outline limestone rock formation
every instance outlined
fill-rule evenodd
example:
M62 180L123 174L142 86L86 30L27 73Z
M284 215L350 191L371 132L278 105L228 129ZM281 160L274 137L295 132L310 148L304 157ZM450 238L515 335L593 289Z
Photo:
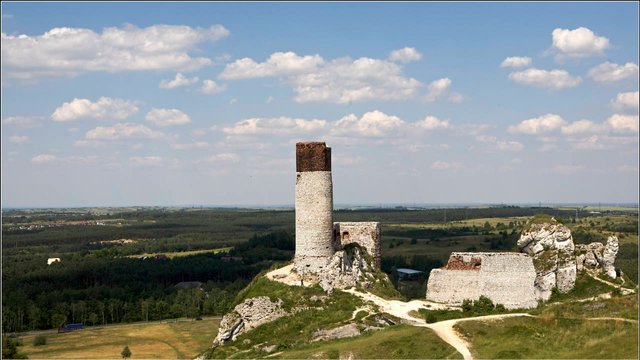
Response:
M278 299L278 302L272 302L267 296L261 296L247 299L242 303L237 305L232 312L225 314L220 324L219 331L217 336L213 343L214 346L225 344L236 339L238 335L257 327L265 323L270 322L289 314L282 309L282 300Z
M360 330L358 328L357 324L354 323L350 323L333 329L325 330L318 330L314 332L312 342L326 340L331 340L344 338L349 337L357 336L361 334Z
M575 248L570 229L551 218L549 222L528 224L528 228L523 232L517 243L519 250L532 256L536 271L535 288L537 299L548 300L554 287L561 293L565 293L571 290L575 284L577 270L574 252Z
M599 242L594 242L586 245L584 244L580 244L576 245L577 258L576 258L578 271L584 268L597 270L601 268L608 276L614 279L617 277L616 271L614 266L619 247L617 236L609 236L606 245Z
M351 244L338 251L329 259L324 271L318 274L318 280L319 284L326 292L330 293L335 289L344 289L360 285L366 288L371 286L375 280L372 273L374 270L371 258L365 255L366 251L356 244Z

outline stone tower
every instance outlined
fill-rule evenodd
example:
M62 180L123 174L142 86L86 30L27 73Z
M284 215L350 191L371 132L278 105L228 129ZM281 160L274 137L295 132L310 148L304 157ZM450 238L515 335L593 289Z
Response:
M333 197L331 163L331 149L323 142L298 142L296 146L296 177L295 200L296 237L295 268L301 274L318 273L327 265L327 261L335 252L333 243L334 239L332 214L333 208Z

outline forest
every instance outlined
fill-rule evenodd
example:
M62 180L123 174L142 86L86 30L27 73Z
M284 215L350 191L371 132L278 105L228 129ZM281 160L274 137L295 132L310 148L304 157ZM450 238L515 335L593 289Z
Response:
M3 333L57 328L67 323L98 325L183 317L197 318L206 315L222 315L234 305L236 294L264 269L292 260L295 249L294 210L190 208L128 208L124 209L80 209L6 210L2 212L2 275ZM512 251L526 217L542 212L574 221L574 234L576 242L597 241L602 235L589 229L599 227L637 237L637 213L607 213L598 217L586 212L548 208L499 207L445 209L379 209L337 210L334 214L334 221L379 221L382 225L382 268L397 283L395 268L409 267L426 273L444 263L450 251L461 245L472 251ZM423 296L421 288L404 294L408 297ZM630 219L626 221L605 221L605 216ZM629 268L637 264L625 253ZM48 258L60 258L59 262L47 264ZM581 217L576 224L575 215Z

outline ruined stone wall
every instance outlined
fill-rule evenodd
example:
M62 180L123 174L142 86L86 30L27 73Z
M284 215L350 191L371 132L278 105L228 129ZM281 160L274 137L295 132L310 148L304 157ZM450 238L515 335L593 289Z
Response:
M427 296L428 300L460 305L464 299L476 300L482 295L491 299L495 304L499 303L504 305L507 309L520 308L532 308L537 306L534 288L536 273L531 257L525 254L515 253L452 253L446 267L432 270L427 285Z
M334 232L334 245L338 251L340 249L345 245L351 243L356 243L365 248L370 255L374 258L376 266L380 269L380 226L378 222L333 222Z
M301 273L317 273L325 267L329 258L335 253L333 242L333 198L330 148L326 147L324 142L296 143L296 177L295 200L296 238L295 264L296 270Z

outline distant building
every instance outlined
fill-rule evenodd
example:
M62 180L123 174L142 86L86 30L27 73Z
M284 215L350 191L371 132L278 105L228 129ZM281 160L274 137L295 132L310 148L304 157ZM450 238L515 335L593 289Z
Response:
M59 258L48 258L47 263L47 265L51 265L53 263L57 262L61 262L61 259Z
M398 279L401 280L408 280L425 277L426 273L425 272L412 269L404 268L398 268L396 270L398 274Z

